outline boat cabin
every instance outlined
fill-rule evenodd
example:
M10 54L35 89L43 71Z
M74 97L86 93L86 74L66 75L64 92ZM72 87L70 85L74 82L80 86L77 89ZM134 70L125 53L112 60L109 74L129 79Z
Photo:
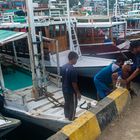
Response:
M117 50L117 45L119 45L125 42L126 40L126 22L87 22L85 23L77 23L77 32L78 38L82 53L100 53L107 52L111 49L112 50Z
M36 23L36 33L38 36L39 32L40 31L41 31L43 36L49 38L55 39L58 40L59 46L60 46L59 49L60 52L63 51L67 50L68 48L67 30L65 22L53 21L53 23L49 23L47 20L47 24L45 23ZM23 23L2 23L4 24L0 24L1 31L3 29L10 29L11 31L22 32L28 32L28 25ZM28 47L27 43L27 39L25 38L26 39L22 39L15 42L15 46L17 47L17 55L20 56L29 57ZM52 54L56 52L56 46L53 44L45 41L44 44L44 50L45 48L47 53L48 52L52 53ZM5 52L6 53L12 53L11 47L9 46L12 46L12 43L8 43L8 44L2 46L1 51Z

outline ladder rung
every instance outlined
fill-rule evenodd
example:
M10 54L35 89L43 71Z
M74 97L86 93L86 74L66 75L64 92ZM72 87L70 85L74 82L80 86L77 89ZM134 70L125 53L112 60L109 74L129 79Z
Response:
M73 41L77 41L76 38L72 38Z

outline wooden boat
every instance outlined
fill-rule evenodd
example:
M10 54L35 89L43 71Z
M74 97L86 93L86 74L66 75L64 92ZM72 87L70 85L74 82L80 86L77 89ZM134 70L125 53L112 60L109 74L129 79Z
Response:
M37 32L38 34L39 29L41 29L44 37L45 36L46 36L58 41L59 46L58 50L59 50L60 67L65 64L65 63L67 59L68 52L70 51L69 45L67 37L68 36L67 29L66 21L55 21L51 22L51 23L47 21L43 23L37 23L35 24ZM81 55L78 60L78 62L75 66L81 76L91 77L99 70L105 66L109 65L114 60L110 59L98 58L94 57L86 56ZM57 69L56 64L57 66L56 51L56 46L54 43L50 43L45 41L44 44L44 51L46 58L46 67L49 72L56 72ZM22 60L25 58L29 58L29 54L28 46L27 41L26 39L22 39L22 40L14 42L16 50L16 53L18 57L18 59ZM2 23L0 26L3 30L4 29L10 26L12 29L12 27L19 31L22 31L22 29L26 29L27 30L28 25L26 24L13 23L9 24L6 23ZM6 54L13 55L14 53L12 48L13 44L11 42L10 44L4 45L0 48L1 52ZM28 60L25 62L29 62L29 59ZM48 26L45 25L48 24ZM80 46L76 47L79 48L79 47Z
M36 50L35 52L35 47L38 47L34 45L36 43L34 40L36 40L35 35L36 37L35 31L32 38L34 43L32 43L28 40L31 57L29 62L29 58L26 58L22 57L22 59L24 59L26 65L28 66L27 63L31 64L33 84L33 89L31 85L31 87L26 87L12 91L10 90L6 90L5 95L5 105L4 107L8 113L12 114L12 115L25 120L49 129L56 131L60 129L65 125L71 123L71 121L65 119L63 109L64 100L62 92L61 86L57 86L54 80L55 77L57 83L60 85L60 79L61 77L57 75L55 76L53 73L53 77L47 74L46 69L45 71L44 66L45 65L47 70L48 64L44 63L42 41L40 41L41 45L40 49L41 51L40 55L42 59L40 64L36 60L35 62L34 56L38 61L37 57L38 54ZM80 65L84 68L88 68L88 66L91 66L91 68L100 68L101 66L105 66L110 64L112 60L105 59L99 59L93 60L96 58L88 57L83 57L79 55L80 57L78 61L79 64L76 65L77 69ZM66 62L67 53L63 51L66 50L70 51L69 49L65 49L69 46L67 44L62 52L62 54L58 52L58 44L57 40L48 39L48 41L55 41L56 44L51 44L48 45L53 45L55 50L57 50L55 55L58 57L55 59L53 54L50 58L50 62L52 61L55 68L59 67ZM97 103L97 101L83 96L79 102L78 105L76 112L76 117L78 117L84 113L85 111L91 107L94 107ZM60 33L59 31L66 32L65 27L59 30L57 29L61 26L57 26L60 25L58 24L66 26L66 22L61 21L57 21L57 24L53 22L51 23L46 21L42 23L35 23L36 28L37 27L45 27L46 31L50 24L52 29L52 36L56 35ZM12 64L13 62L16 66L24 68L23 61L20 63L18 63L18 56L14 55L16 61L15 62L11 61ZM26 25L28 28L28 24L13 24L12 22L11 26L19 27L23 27L23 29ZM28 6L32 7L31 1L28 1ZM35 91L39 91L37 93L38 97L36 97ZM16 47L14 50L14 54L16 54ZM58 59L61 61L59 61L61 65L58 65ZM2 81L2 74L0 74L1 78L0 79ZM76 51L80 51L78 47ZM100 64L102 60L103 60L102 64L100 66ZM80 61L81 57L84 60ZM58 27L58 28L52 28L53 27ZM10 40L10 42L15 40L13 39L14 40ZM75 48L72 50L75 51ZM64 37L66 37L65 35L64 33ZM87 73L86 69L84 69ZM3 60L6 60L6 56L5 59ZM34 49L31 48L34 47Z
M4 136L8 133L10 132L20 125L20 121L16 119L4 117L5 116L0 115L0 138Z
M77 70L79 75L84 77L88 77L92 78L99 70L113 62L113 60L111 59L102 58L87 56L82 56L84 55L80 56L76 65L75 66ZM57 72L57 63L56 54L52 55L51 56L50 63L48 64L46 60L46 69L50 72L58 73ZM65 50L67 51L60 52L59 55L59 61L60 67L67 63L68 61L68 57L67 59L68 53L71 51L69 50Z
M58 87L57 82L60 86L60 77L56 75L53 74L53 77L49 74L46 72L45 76L48 76L43 78L47 79L47 83L45 87L41 88L42 91L37 99L35 96L34 96L32 86L28 87L24 87L19 89L13 90L8 90L10 89L5 90L4 95L5 93L5 103L4 107L6 112L7 113L15 117L23 120L28 121L43 127L56 131L60 129L65 125L71 123L71 121L66 120L64 116L63 106L64 102L63 94L62 91L61 87ZM82 96L82 98L79 102L76 114L76 117L78 117L82 114L89 108L89 103L92 107L96 105L97 101L86 97ZM13 60L9 55L4 55L3 63L2 64L8 67L10 65L6 65L6 63L11 65L13 64L24 71L28 69L29 71L30 69L27 64L27 62L28 61L29 64L29 58L22 58L26 63L21 62L21 60L18 64L19 59L17 59L16 64ZM3 82L1 82L4 86L4 82L2 77L2 73L0 78ZM12 31L12 35L16 36ZM5 41L8 42L8 41L5 37ZM12 41L13 37L12 39L9 41ZM27 59L27 60L26 62L25 59ZM4 44L4 39L3 42ZM20 78L22 77L17 77ZM22 80L21 78L20 81Z
M129 40L135 40L139 39L140 33L140 15L139 17L140 13L140 10L138 10L139 6L138 8L139 3L138 5L133 4L133 10L128 12L128 14L126 15L122 15L117 17L117 20L120 21L126 21L127 23L127 29L126 38Z
M117 22L107 21L104 19L106 21L96 21L93 17L92 21L91 19L87 17L88 18L83 18L84 21L83 22L79 22L83 19L81 17L80 20L77 24L77 33L80 46L81 50L82 53L88 55L103 57L111 58L115 58L121 52L125 53L128 52L129 43L126 39L126 22Z
M56 87L56 85L50 82L49 81L49 85L47 87L47 93L49 93L49 94L43 97L43 95L40 99L36 100L32 96L32 87L21 89L14 91L7 92L5 100L5 108L7 113L22 120L28 121L32 123L54 131L58 131L60 129L65 125L71 123L71 121L66 120L64 116L63 106L64 100L63 95L61 89ZM78 103L78 107L76 113L76 117L77 117L84 113L88 107L88 104L91 104L92 107L96 105L97 101L82 96L82 98L80 102ZM86 103L82 106L80 106L84 103ZM54 99L56 100L51 100ZM81 109L84 108L86 109Z
M7 89L5 93L5 103L4 107L6 113L12 115L12 116L40 126L56 131L60 129L65 125L71 123L71 121L66 120L64 116L63 106L64 102L63 94L60 86L60 89L57 84L61 85L59 78L57 75L52 74L52 77L49 73L50 76L46 78L48 79L47 83L47 89L46 94L44 94L39 98L36 100L32 91L32 86L19 89L15 90L9 90ZM92 107L97 104L97 100L92 99L82 96L82 97L81 101L79 101L76 114L76 117L78 117L84 113L89 106L89 103ZM16 63L16 66L21 69L23 70L21 71L29 70L27 65L20 61L20 63ZM9 56L9 60L5 55L5 60L8 60L5 62L13 64L12 60L11 62ZM48 75L48 73L45 74ZM9 73L8 76L10 76ZM16 74L15 72L14 75Z

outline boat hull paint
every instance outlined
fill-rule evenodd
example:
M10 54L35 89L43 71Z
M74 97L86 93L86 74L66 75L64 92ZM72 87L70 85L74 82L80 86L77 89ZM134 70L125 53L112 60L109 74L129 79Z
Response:
M97 72L103 68L105 67L103 66L99 66L101 67L76 67L77 71L79 76L92 78ZM46 66L46 70L52 73L57 73L57 68L55 67Z
M123 53L128 57L129 57L130 52L127 50L119 50L119 49L106 52L101 52L103 51L95 53L94 49L89 48L87 47L88 48L84 47L86 48L85 50L83 46L83 49L81 49L83 55L87 56L98 57L103 58L116 59L118 56L119 55Z
M29 115L25 113L17 111L7 108L5 108L4 112L5 112L13 117L14 117L21 120L26 121L24 122L29 122L36 125L43 127L56 132L66 125L70 123L70 122L67 121L66 124L64 121L60 121L59 119L59 121L51 119L45 118L41 118L37 116L36 117L34 116Z
M13 130L20 125L20 121L15 119L7 118L8 120L12 121L12 122L6 125L1 127L0 125L0 138L4 136Z

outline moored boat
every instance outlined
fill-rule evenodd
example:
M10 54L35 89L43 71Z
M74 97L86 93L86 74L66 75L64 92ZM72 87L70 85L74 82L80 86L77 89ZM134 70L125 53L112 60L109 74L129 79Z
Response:
M11 67L11 65L14 65L21 70L25 71L25 65L28 63L24 64L23 62L18 63L19 60L15 62L14 62L9 55L3 55L4 59L1 59L1 63L4 68L5 68L4 72L8 73L8 84L12 87L13 86L11 85L16 86L17 82L19 83L23 82L20 84L18 88L17 87L13 89L9 87L5 87L4 93L5 97L5 104L4 106L5 112L15 117L23 120L28 121L43 127L48 128L54 131L56 131L63 127L65 125L71 123L71 121L66 120L64 116L63 107L64 101L63 94L61 88L55 83L61 84L60 81L60 76L56 75L53 74L53 78L49 73L49 77L47 73L46 73L44 78L48 81L45 87L40 88L40 93L38 97L35 97L34 90L34 88L32 88L32 83L31 83L27 86L28 81L25 78L25 82L23 77L27 77L28 76L24 75L22 75L22 72L17 71L15 67ZM86 97L82 96L81 100L78 105L76 115L76 117L78 117L85 112L85 110L92 106L95 106L97 102L96 100L90 99ZM14 40L14 35L17 40L17 35L19 35L18 33L12 32L13 33L2 41L2 38L0 42L7 43ZM4 86L4 81L1 73L1 83L3 83L3 88ZM31 73L27 72L31 75L29 77L31 81L32 80ZM15 76L17 78L10 78L10 75L11 73L11 76ZM11 79L16 79L16 81L14 82L9 80ZM27 34L25 33L21 34L23 33L20 32L21 36ZM54 80L54 77L56 77L56 80ZM29 63L29 59L27 58L27 59ZM13 70L11 71L11 69L15 69ZM3 58L2 55L0 56ZM10 70L9 74L8 72ZM8 36L8 31L7 34ZM29 66L28 64L27 67ZM20 87L23 86L22 88Z
M103 57L114 58L120 54L120 52L126 53L128 52L129 42L130 41L126 40L126 25L127 27L126 22L112 22L110 17L110 20L104 19L105 20L101 22L100 19L101 21L100 17L98 17L98 21L95 20L97 20L96 16L95 19L91 17L83 17L83 22L81 22L82 21L82 17L79 17L80 21L78 22L77 25L77 33L80 46L81 50L82 53L88 55Z
M1 115L0 116L0 138L1 138L13 130L20 125L20 121L18 119L8 118Z

